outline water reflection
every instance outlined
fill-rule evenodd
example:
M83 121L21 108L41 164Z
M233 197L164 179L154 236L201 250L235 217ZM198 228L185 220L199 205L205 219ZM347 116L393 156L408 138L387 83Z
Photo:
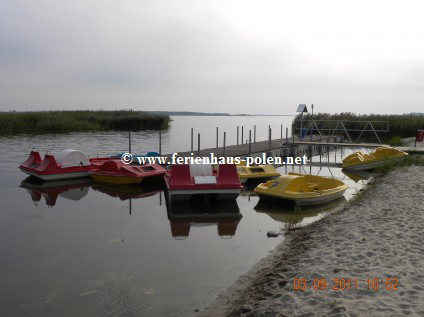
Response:
M130 199L136 199L149 197L164 191L164 187L163 182L154 182L135 186L101 183L92 183L91 186L93 190L98 191L105 194L109 196L118 198L123 201Z
M312 206L297 206L293 203L289 201L277 200L259 200L256 206L254 207L255 211L266 214L276 221L283 222L281 223L289 225L307 224L325 216L326 213L347 201L345 197L341 197L336 200L325 204Z
M373 174L371 172L367 171L355 171L342 169L342 172L348 177L352 180L357 183L361 181L365 181L370 179Z
M177 239L184 239L188 237L192 226L195 227L217 226L217 234L222 238L232 238L236 233L237 227L242 217L238 204L236 200L228 201L223 201L210 199L201 196L192 198L190 201L173 201L166 199L167 213L171 228L171 236ZM94 191L103 193L109 196L120 200L129 202L129 214L132 215L132 199L138 199L145 198L159 194L159 198L158 205L162 205L162 194L165 188L163 182L159 182L147 183L141 186L134 186L98 183L94 183L88 178L50 182L43 182L33 177L29 177L22 182L20 187L26 189L30 195L35 205L39 203L43 196L48 207L56 206L58 196L72 200L80 200L87 195L91 186Z
M167 199L167 212L170 223L172 236L176 239L182 240L188 237L192 226L198 227L216 225L217 227L217 234L222 238L231 238L236 234L236 230L242 216L238 206L237 201L233 200L229 201L215 200L207 200L202 197L197 197L188 201L176 201Z
M253 196L257 196L257 195L254 191L254 189L261 183L259 182L257 183L252 185L250 184L243 184L243 186L240 193L240 196L251 198L249 197Z
M76 201L81 199L86 196L89 190L90 184L90 178L85 178L69 180L50 182L43 182L35 178L30 176L21 182L20 188L25 188L30 195L35 205L37 205L41 200L43 196L48 207L52 207L56 205L57 200L59 196L67 199Z

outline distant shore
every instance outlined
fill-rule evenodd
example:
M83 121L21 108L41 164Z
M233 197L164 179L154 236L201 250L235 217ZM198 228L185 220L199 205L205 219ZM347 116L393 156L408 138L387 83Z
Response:
M47 111L15 112L0 112L0 134L5 134L40 133L61 133L91 131L109 131L111 130L124 131L157 130L169 128L170 119L168 115L158 115L140 111L125 110L113 111L107 111L99 110L97 111Z
M328 217L307 227L298 229L290 233L285 241L274 250L273 254L259 262L250 272L243 276L228 290L222 293L210 307L200 312L200 316L385 316L424 315L424 253L422 252L424 224L424 206L421 202L424 190L424 166L411 166L406 168L397 169L371 183L367 189L360 193L359 197L338 208ZM298 290L294 290L296 278ZM322 287L326 281L327 289Z
M147 111L148 113L160 115L179 116L292 116L296 116L293 114L246 114L238 113L240 114L220 113L196 112L180 111L179 111Z

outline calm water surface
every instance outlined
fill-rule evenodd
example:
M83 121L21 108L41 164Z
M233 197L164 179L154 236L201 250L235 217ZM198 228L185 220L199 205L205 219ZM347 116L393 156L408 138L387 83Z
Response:
M305 224L321 218L328 210L324 208L308 211L299 216L289 211L282 212L270 206L258 206L258 198L246 188L235 203L208 207L201 204L167 206L161 183L135 188L114 188L90 184L89 179L44 185L28 182L25 175L18 170L18 165L25 160L31 148L35 146L42 152L50 150L56 153L63 149L72 148L88 153L118 153L126 150L128 145L127 134L119 132L75 133L64 135L54 135L1 137L0 228L1 316L187 316L206 307L215 297L272 250L284 237L267 238L268 230L280 231L290 224ZM202 147L215 147L215 130L218 125L221 132L227 131L227 144L236 144L236 126L244 125L247 131L257 124L257 140L267 139L268 124L273 130L274 137L280 137L280 125L289 126L292 117L174 117L171 128L162 134L162 153L190 150L190 128L202 135ZM352 180L336 168L303 166L278 169L282 173L293 170L343 179L350 187L345 196L349 198L362 186L363 180ZM155 131L133 133L133 154L157 151L158 135ZM343 153L329 153L332 160L347 155ZM216 213L213 219L204 218L204 211Z

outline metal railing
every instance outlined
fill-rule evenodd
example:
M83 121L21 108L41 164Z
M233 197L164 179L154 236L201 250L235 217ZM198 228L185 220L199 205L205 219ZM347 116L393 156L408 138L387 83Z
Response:
M316 130L322 141L323 137L321 132L328 131L333 135L338 131L342 131L347 137L350 143L357 143L360 139L364 132L373 132L375 135L379 143L382 144L377 132L381 132L385 133L389 131L389 121L356 121L334 120L306 120L302 122L304 123L305 131L301 130L303 127L299 127L300 134L302 139L308 135L308 133L312 136ZM352 132L360 132L355 142L352 141Z

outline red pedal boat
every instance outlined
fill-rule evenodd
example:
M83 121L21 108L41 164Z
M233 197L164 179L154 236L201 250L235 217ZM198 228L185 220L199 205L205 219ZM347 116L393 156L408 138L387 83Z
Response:
M68 149L62 151L56 156L46 153L43 161L38 151L32 150L27 160L18 167L25 173L45 181L50 181L68 179L86 177L90 177L89 172L96 170L106 161L111 159L109 158L89 158L81 152L76 150Z
M96 182L118 184L125 185L129 185L131 184L136 185L142 182L144 178L161 177L166 173L166 169L158 164L133 165L129 165L125 164L119 160L109 160L101 165L99 169L90 172L92 179Z
M165 180L167 187L169 198L173 200L189 200L194 195L211 195L219 200L233 200L237 198L240 193L242 186L240 182L235 164L221 164L214 170L210 164L177 164L171 166L171 170L169 170L165 176Z

